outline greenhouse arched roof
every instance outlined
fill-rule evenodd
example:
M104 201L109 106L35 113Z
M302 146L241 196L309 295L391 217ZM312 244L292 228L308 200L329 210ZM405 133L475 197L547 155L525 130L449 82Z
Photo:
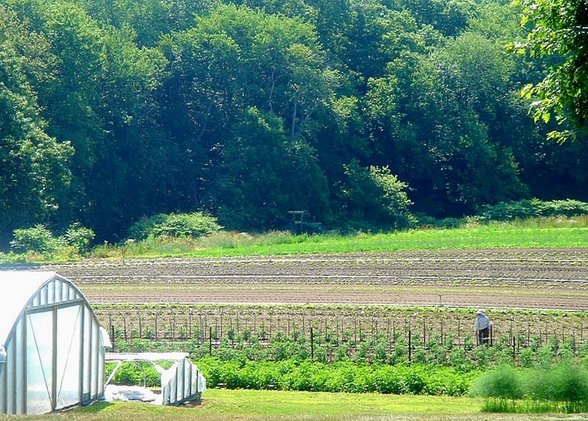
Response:
M85 405L104 397L104 342L99 322L81 291L69 280L54 272L7 270L0 270L0 346L3 356L0 366L0 414L15 415L41 414L81 404Z
M0 345L4 345L15 323L31 298L48 282L54 279L58 275L54 272L9 271L0 271L0 288L2 292L0 295L0 311L2 315L0 318Z

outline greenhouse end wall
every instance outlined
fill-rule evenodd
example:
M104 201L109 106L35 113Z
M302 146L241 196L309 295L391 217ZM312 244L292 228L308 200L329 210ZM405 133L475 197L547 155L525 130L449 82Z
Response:
M14 415L41 414L80 404L88 404L104 396L104 349L99 324L87 300L71 282L53 273L45 273L45 278L36 271L27 279L27 272L0 273L2 285L12 284L17 288L21 288L26 284L30 290L38 283L37 288L21 306L21 310L7 335L3 339L6 352L6 362L0 365L0 413Z

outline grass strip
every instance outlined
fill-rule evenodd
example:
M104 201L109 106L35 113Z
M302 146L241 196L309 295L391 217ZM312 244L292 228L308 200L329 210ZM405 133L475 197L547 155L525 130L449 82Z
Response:
M233 240L225 237L219 242L209 239L207 243L200 244L196 243L187 248L178 243L165 245L151 244L138 244L127 249L127 256L150 257L165 255L170 256L196 256L207 257L230 256L262 256L296 254L351 253L355 252L437 250L461 249L532 248L577 248L588 247L588 227L552 227L548 228L534 227L523 227L505 224L495 224L467 228L415 230L381 234L359 234L346 236L338 235L301 235L297 236L285 235L266 235L244 240L237 237Z
M331 393L315 392L270 391L208 389L203 395L203 403L194 407L165 407L139 403L101 403L56 415L26 418L33 419L46 420L55 416L62 420L118 420L123 419L127 421L156 419L225 420L237 419L242 420L371 420L393 419L397 420L440 419L457 416L461 419L497 419L493 416L481 414L483 400L475 398L458 398L431 396Z

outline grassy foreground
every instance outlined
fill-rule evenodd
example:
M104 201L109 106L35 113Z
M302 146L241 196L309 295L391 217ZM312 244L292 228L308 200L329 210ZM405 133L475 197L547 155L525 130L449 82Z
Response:
M482 403L480 399L439 397L431 396L325 393L240 390L210 389L203 394L203 404L192 407L165 407L139 403L101 403L59 414L46 415L41 417L27 417L26 419L95 420L121 420L132 421L160 419L187 420L341 420L500 420L516 420L549 419L545 415L541 418L535 416L507 414L482 414L480 410ZM564 415L556 419L565 419Z

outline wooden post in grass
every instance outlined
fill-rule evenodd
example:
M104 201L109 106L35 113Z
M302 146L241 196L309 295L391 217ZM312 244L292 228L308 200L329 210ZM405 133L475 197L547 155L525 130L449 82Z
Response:
M220 323L219 321L220 326L219 331L220 329L220 335L222 338L223 332L223 311L221 308L220 315Z
M445 345L444 334L444 321L442 318L440 321L440 329L441 341L441 345L443 346Z
M427 320L425 316L423 319L423 329L422 342L422 346L425 347L426 345L426 341L427 337L426 332Z
M172 341L176 339L176 316L175 311L171 320L170 319L171 327L171 336L170 341Z

